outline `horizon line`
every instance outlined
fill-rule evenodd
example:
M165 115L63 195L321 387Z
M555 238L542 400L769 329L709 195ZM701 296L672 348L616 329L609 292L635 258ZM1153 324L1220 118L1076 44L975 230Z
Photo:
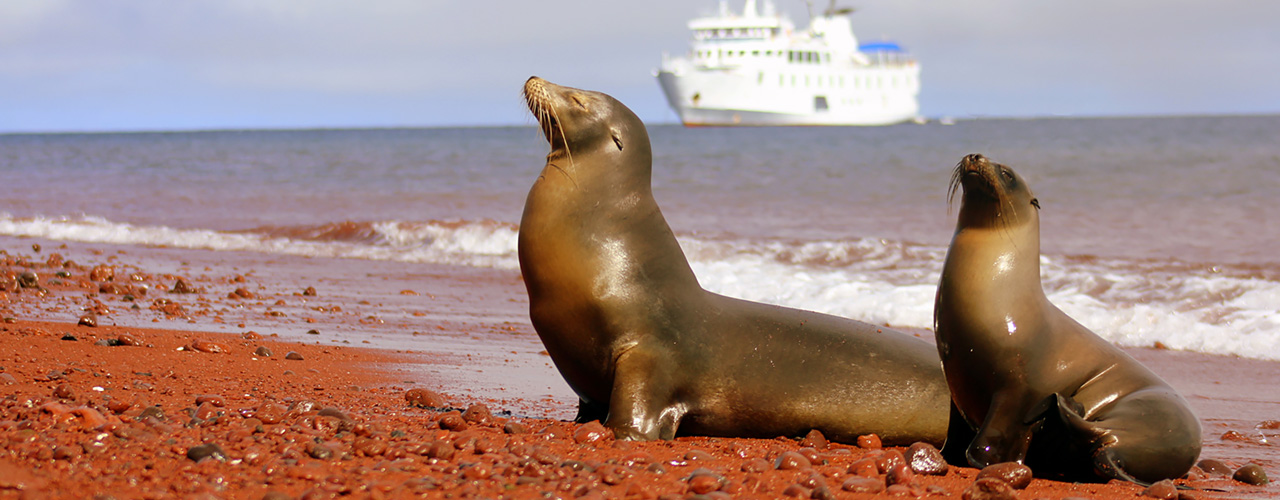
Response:
M404 125L335 126L323 125L312 126L218 127L113 129L12 130L0 130L0 136L41 135L88 135L194 133L259 132L302 132L456 129L504 128L536 128L536 123L494 123L488 124ZM973 115L963 116L941 115L924 117L929 125L944 119L956 121L974 121L1074 119L1140 119L1163 118L1239 118L1280 117L1280 111L1264 111L1253 113L1198 113L1086 115L1058 114L1032 115ZM645 122L645 126L682 126L679 121L665 121ZM809 128L872 128L865 126L814 126ZM699 127L704 128L769 128L765 127ZM911 120L886 126L914 124Z

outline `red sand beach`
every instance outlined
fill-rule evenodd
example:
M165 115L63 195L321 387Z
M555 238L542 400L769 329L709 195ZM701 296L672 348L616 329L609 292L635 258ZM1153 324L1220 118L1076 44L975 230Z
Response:
M574 398L543 353L525 314L525 294L516 271L400 263L271 256L259 254L75 244L0 237L0 444L0 498L397 498L421 495L445 498L658 498L663 496L850 498L877 496L978 498L1133 498L1145 491L1132 483L1073 484L1037 479L1018 491L1000 484L985 497L973 490L979 470L951 467L942 476L915 472L899 459L910 450L828 443L819 436L767 440L702 438L646 443L617 442L599 424L571 425ZM1130 353L1164 377L1186 396L1204 423L1204 458L1222 460L1234 469L1252 463L1279 475L1280 363L1152 349L1130 349ZM1181 480L1181 498L1277 498L1276 485L1256 486L1208 473ZM23 288L24 273L34 273L38 286Z

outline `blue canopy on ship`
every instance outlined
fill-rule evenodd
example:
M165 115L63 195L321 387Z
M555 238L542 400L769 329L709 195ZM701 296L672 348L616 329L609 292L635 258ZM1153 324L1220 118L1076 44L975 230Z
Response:
M903 50L896 42L886 41L876 41L859 45L859 50L863 52L903 52Z

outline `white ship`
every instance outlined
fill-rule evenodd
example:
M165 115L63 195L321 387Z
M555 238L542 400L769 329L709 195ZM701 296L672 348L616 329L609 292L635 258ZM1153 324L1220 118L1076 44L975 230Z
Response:
M693 36L689 53L684 58L664 55L657 77L669 103L685 126L867 125L885 125L918 119L919 64L892 41L858 45L847 16L852 10L830 7L819 16L812 16L809 28L798 32L790 20L777 12L770 0L764 0L763 12L758 12L756 0L746 0L742 15L731 14L725 0L721 0L718 16L693 19L688 25Z

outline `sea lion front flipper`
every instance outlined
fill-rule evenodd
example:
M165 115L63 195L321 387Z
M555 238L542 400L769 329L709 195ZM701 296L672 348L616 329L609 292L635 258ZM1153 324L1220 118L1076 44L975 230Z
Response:
M613 430L618 440L636 440L673 439L685 408L681 405L672 404L674 383L671 379L674 370L659 365L664 357L647 351L644 347L631 347L618 356L615 362L614 379L606 426Z
M950 414L947 434L941 452L945 460L952 465L963 466L969 465L966 455L966 450L975 437L975 433L973 429L952 401L950 407Z
M1027 423L1024 418L1027 413L1022 396L998 393L993 395L986 417L965 452L965 456L969 464L977 468L1004 462L1023 462L1030 444L1032 435L1039 423Z
M586 401L585 399L579 398L578 412L573 421L580 424L598 420L603 422L608 417L608 406Z

